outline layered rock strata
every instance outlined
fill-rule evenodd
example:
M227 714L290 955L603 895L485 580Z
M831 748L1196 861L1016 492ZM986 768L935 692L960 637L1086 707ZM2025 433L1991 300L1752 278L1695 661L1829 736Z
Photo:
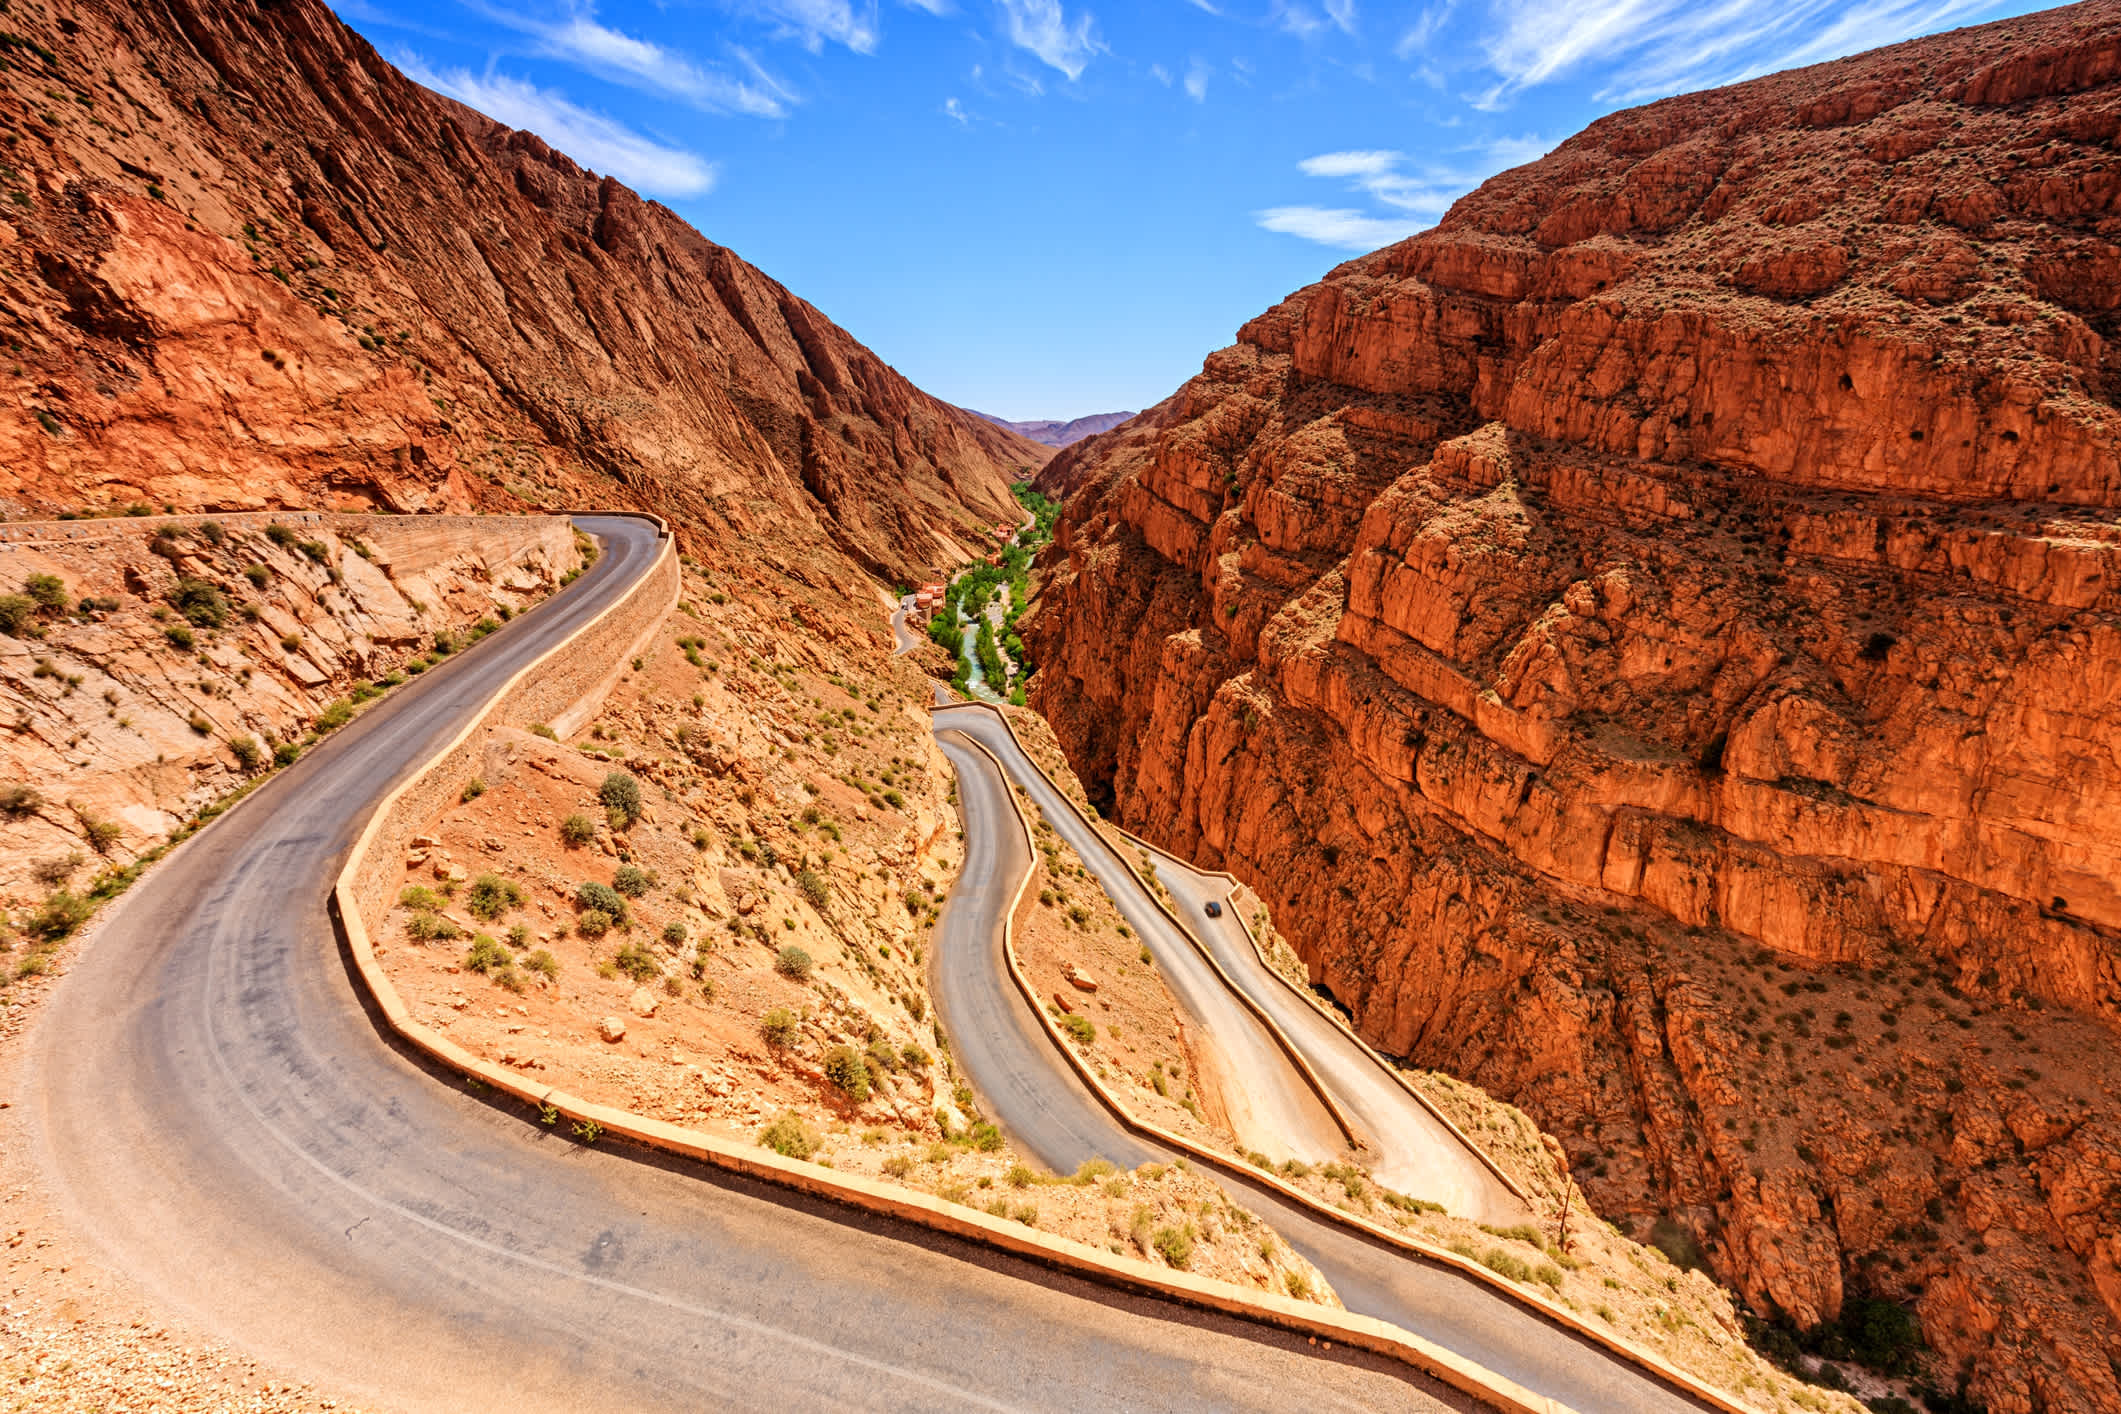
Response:
M2121 1407L2121 1253L2121 944L2121 415L2116 414L2121 10L2108 4L2013 20L1618 114L1463 199L1434 231L1342 266L1254 321L1167 403L1056 458L1040 483L1070 497L1025 638L1042 669L1034 695L1090 789L1122 824L1255 885L1318 979L1373 1041L1510 1098L1571 1144L1578 1175L1603 1208L1700 1251L1762 1314L1813 1327L1860 1295L1913 1302L1932 1348L1932 1377L2002 1410Z

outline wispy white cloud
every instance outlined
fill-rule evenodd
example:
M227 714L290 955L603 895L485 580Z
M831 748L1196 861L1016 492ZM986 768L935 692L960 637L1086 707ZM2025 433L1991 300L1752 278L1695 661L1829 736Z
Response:
M506 75L473 73L461 68L432 69L417 55L402 53L394 57L398 67L417 82L453 98L510 127L531 131L584 166L616 177L647 193L671 196L698 196L712 189L716 179L716 167L688 150L662 144L604 115L577 106L561 94Z
M1345 33L1352 35L1356 33L1356 21L1357 9L1355 0L1323 0L1325 11L1331 22Z
M1537 136L1492 139L1452 153L1462 161L1414 163L1405 153L1388 149L1351 149L1320 154L1298 162L1298 170L1308 177L1337 181L1374 202L1373 210L1303 206L1274 207L1258 214L1258 224L1267 229L1347 249L1372 249L1407 237L1435 223L1457 199L1493 172L1542 156L1550 144Z
M1258 213L1258 224L1265 229L1342 249L1368 251L1403 240L1425 228L1428 222L1403 218L1380 218L1353 209L1306 206L1273 207Z
M592 8L584 6L555 21L475 2L470 7L488 19L530 38L538 55L567 62L608 81L632 87L644 87L709 111L781 118L798 98L792 89L768 73L746 50L734 50L746 78L703 65L667 47L623 33L599 23Z
M728 0L732 8L754 13L776 24L783 36L794 39L813 53L821 51L826 43L836 43L861 54L873 53L879 43L881 31L876 0L854 3L850 0ZM919 7L940 14L925 3Z
M1149 73L1154 80L1163 86L1170 87L1174 81L1171 72L1160 63L1155 63L1150 66Z
M1078 79L1094 55L1105 49L1096 36L1094 18L1085 10L1073 21L1068 20L1060 0L996 0L1008 42L1028 51L1050 67L1065 74L1070 81Z
M1988 0L1709 0L1495 0L1480 47L1496 83L1474 97L1477 106L1496 110L1526 88L1596 68L1611 72L1594 96L1601 102L1629 102L1731 82L1778 69L1823 61L1967 20L1994 8Z
M1455 0L1440 0L1440 2L1426 6L1412 24L1403 31L1394 48L1395 56L1403 60L1408 60L1419 54L1425 53L1455 8Z
M1205 101L1212 70L1211 66L1203 59L1196 57L1191 60L1183 84L1184 90L1191 99L1197 103Z
M969 126L970 116L958 98L953 96L946 99L943 109L944 114L963 126Z

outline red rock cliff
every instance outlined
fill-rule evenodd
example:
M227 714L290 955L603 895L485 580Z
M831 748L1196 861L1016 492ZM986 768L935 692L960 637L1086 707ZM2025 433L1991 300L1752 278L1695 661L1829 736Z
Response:
M921 392L813 308L655 203L404 78L316 0L16 1L0 19L0 175L0 509L14 515L142 501L184 509L327 504L415 509L618 500L653 505L713 535L829 540L872 573L897 577L962 557L955 539L1014 511L1007 481L1050 453Z
M1964 1375L1993 1410L2121 1408L2121 1066L2121 423L2115 311L2121 304L2121 7L2097 4L1966 31L1618 114L1464 198L1434 231L1342 266L1254 321L1175 396L1131 426L1064 451L1041 482L1071 495L1027 641L1042 668L1033 700L1121 823L1248 880L1369 1038L1518 1101L1573 1145L1577 1172L1607 1212L1689 1241L1762 1312L1810 1327L1859 1294L1914 1302L1945 1385Z

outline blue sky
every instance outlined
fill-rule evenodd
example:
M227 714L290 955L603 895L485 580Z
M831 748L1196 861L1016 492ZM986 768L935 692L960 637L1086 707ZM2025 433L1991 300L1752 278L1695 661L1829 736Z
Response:
M1251 316L1349 256L1420 231L1481 179L1537 156L1599 115L1640 102L2039 7L1974 0L1089 0L336 0L338 13L409 74L657 198L813 303L933 394L1006 417L1064 417L1148 405L1170 393Z

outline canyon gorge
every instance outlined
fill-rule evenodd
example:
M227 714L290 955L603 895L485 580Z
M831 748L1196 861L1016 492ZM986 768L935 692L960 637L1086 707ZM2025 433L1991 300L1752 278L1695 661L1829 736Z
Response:
M1749 1306L1763 1350L1905 1306L1930 1350L1902 1374L2000 1414L2121 1409L2121 356L2121 5L2077 5L1617 113L1462 199L1433 231L1344 264L1253 320L1169 400L1141 414L1005 425L924 393L815 308L653 200L404 77L318 0L17 1L0 5L0 506L1 591L58 586L0 645L0 760L37 792L0 799L0 903L24 916L48 890L124 875L261 773L573 576L587 547L556 519L481 525L476 516L614 506L664 515L679 545L681 600L583 732L519 732L397 881L449 895L459 859L517 876L563 982L466 977L460 947L428 948L440 904L394 914L389 946L430 1012L503 1059L579 1065L643 1110L745 1125L819 1101L829 1051L872 1047L877 1097L811 1136L850 1168L959 1191L1013 1182L1014 1149L936 1153L964 1120L921 970L956 864L953 775L925 733L939 650L893 657L889 593L988 553L1024 479L1065 501L1020 631L1058 752L1109 820L1255 889L1313 981L1369 1040L1488 1114L1479 1086L1556 1136L1597 1212L1686 1268L1626 1293L1648 1330L1681 1280L1696 1312ZM578 931L580 874L641 877L641 937ZM1264 1284L1317 1273L1248 1243L1233 1209L1199 1260ZM1071 1192L1047 1206L1147 1257L1146 1228ZM650 791L639 835L604 819L594 791L618 772ZM1157 1198L1175 1224L1213 1185L1179 1171ZM25 1030L42 973L17 979L0 1042ZM818 981L778 968L798 942L815 950ZM546 827L579 805L591 834L571 842ZM529 1007L562 1041L529 1054Z
M1599 1211L1729 1281L1761 1317L1811 1329L1862 1300L1910 1304L1944 1381L1991 1410L2121 1409L2121 946L2121 767L2121 414L2116 413L2121 9L2091 4L1983 26L1614 114L1460 200L1434 230L1347 263L1252 321L1170 400L1052 460L1037 485L1068 500L1023 637L1040 667L1032 696L1096 800L1119 824L1254 886L1322 986L1376 1045L1516 1102L1559 1137Z

